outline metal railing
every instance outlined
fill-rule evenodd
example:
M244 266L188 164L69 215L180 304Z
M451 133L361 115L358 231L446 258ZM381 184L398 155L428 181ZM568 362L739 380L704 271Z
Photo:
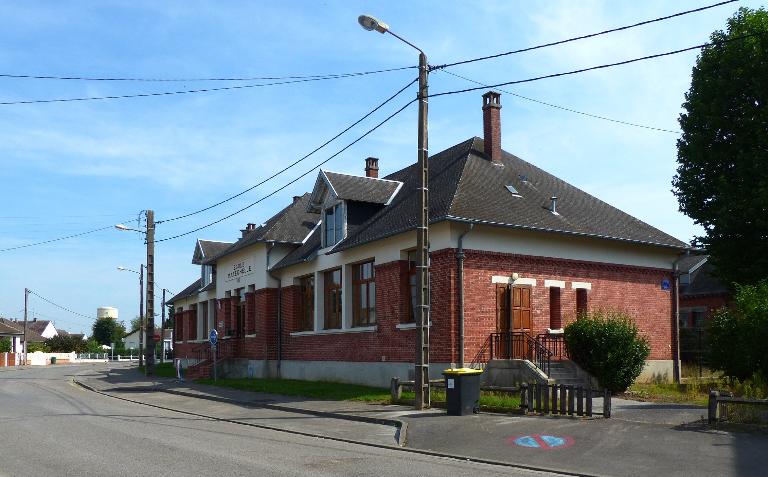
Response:
M542 333L537 336L537 340L547 349L552 352L552 360L567 360L569 357L563 334L556 334Z
M492 336L488 336L484 342L481 348L475 356L469 365L470 368L478 369L482 369L487 362L489 361L490 357L490 351Z
M524 359L530 361L547 375L550 375L550 365L553 353L534 338L526 332L509 331L511 332L499 332L491 334L490 351L490 355L491 359Z

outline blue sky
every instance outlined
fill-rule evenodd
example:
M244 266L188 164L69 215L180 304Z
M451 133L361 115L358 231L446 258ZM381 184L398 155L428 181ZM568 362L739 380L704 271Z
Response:
M0 74L181 79L305 75L366 71L416 65L417 53L391 36L363 31L355 21L360 13L374 14L427 53L431 64L443 64L591 33L714 3L701 1L666 2L560 1L451 1L417 2L365 1L226 2L122 1L1 1ZM317 147L416 77L414 69L368 76L204 93L102 101L0 105L0 167L1 173L0 250L134 220L142 209L153 209L160 220L197 210L243 190ZM679 211L670 184L676 165L676 135L601 121L502 94L502 148L684 241L701 231ZM137 269L146 252L139 234L109 229L77 238L0 253L0 316L21 318L24 287L88 317L100 306L116 306L126 322L138 314L137 275L115 270L118 265ZM512 92L581 111L675 131L696 51L656 60L504 88ZM488 85L649 55L703 43L741 5L757 8L760 3L745 1L639 28L551 48L456 67L449 70ZM190 218L158 225L157 239L182 233L223 217L289 182L290 187L237 216L194 234L156 244L157 286L179 292L199 273L190 262L196 238L233 241L247 222L261 223L296 196L312 188L315 172L297 182L294 178L341 148L416 95L412 87L384 110L284 175L226 204ZM254 85L260 82L112 82L0 78L0 102L165 92L237 85ZM329 170L362 174L364 157L379 156L382 175L416 161L416 110L413 106L323 167ZM429 134L431 154L482 133L480 91L430 99ZM72 332L89 331L93 320L64 312L32 295L30 302L34 314ZM475 86L442 71L431 74L430 93Z

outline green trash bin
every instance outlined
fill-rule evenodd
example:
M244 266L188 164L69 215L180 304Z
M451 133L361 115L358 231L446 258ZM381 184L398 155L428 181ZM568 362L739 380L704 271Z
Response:
M467 368L459 368L457 369L448 369L443 372L445 379L446 401L448 415L469 415L479 413L480 385L482 370Z
M55 365L57 361L57 358L55 357L51 357L50 360L52 365Z

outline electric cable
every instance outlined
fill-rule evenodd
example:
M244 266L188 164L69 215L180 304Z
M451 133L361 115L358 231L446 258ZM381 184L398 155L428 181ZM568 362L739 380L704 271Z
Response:
M82 317L90 319L95 317L82 314L74 311L66 307L60 305L40 295L32 290L29 290L29 293L36 296L46 302L56 307L73 314Z
M728 0L714 4L649 20L644 21L633 24L593 33L562 40L524 48L486 56L466 60L462 60L432 67L432 69L439 69L481 61L487 60L520 53L568 43L576 41L595 37L615 32L622 31L649 24L706 10L739 1L740 0Z
M182 215L168 219L160 220L156 221L156 224L173 221L189 217L206 211L230 201L262 185L280 175L311 156L338 138L369 117L398 96L417 81L417 77L370 111L337 134L307 154L298 159L282 169L251 187L225 199L216 203L201 209Z
M72 238L86 235L109 229L113 228L114 224L109 226L103 227L79 233L48 240L11 247L0 249L0 252L3 252L26 248L46 244L60 241Z
M529 97L523 95L499 88L498 89L502 92L529 101L548 106L554 108L582 115L589 117L626 125L631 126L675 134L680 134L680 132L656 127L648 126L630 122L584 112ZM446 69L439 71L482 86L487 89L489 86L483 83L461 75L452 72Z
M176 239L199 231L228 219L256 205L293 184L300 179L308 175L318 168L336 157L392 119L403 111L419 98L414 98L404 105L399 109L373 127L360 136L326 159L318 163L308 170L290 181L254 202L226 216L202 226L177 235L160 239L155 239L155 243Z
M701 44L699 45L652 55L606 64L546 75L520 80L509 81L490 85L429 94L428 97L436 97L469 92L489 88L496 88L502 86L532 82L540 80L571 75L596 70L617 66L625 65L641 61L673 55L710 46L732 42L755 36L763 35L763 32L759 32L719 41Z
M341 78L399 71L418 68L418 66L406 66L401 67L360 72L342 73L336 73L317 75L280 76L228 77L190 78L165 78L111 77L64 76L46 75L12 74L0 74L0 78L23 79L64 80L119 82L188 82L243 81L277 81L297 79L334 78Z
M239 90L272 86L311 82L360 76L364 73L356 74L352 74L345 76L331 76L265 83L240 85L198 89L147 93L143 93L120 95L114 95L68 98L61 98L42 100L30 100L8 101L0 102L0 105L8 106L9 105L34 104L75 102L105 100L124 99L150 97L205 93L212 92L232 90Z

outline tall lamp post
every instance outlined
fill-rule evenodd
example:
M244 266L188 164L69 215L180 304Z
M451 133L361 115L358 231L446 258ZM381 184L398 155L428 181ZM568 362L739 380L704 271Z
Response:
M144 304L144 296L143 292L144 286L143 284L144 280L144 264L140 264L140 271L136 271L125 267L119 266L116 268L120 271L127 271L139 274L139 317L140 321L139 338L139 366L143 366L144 363L143 358L143 346L145 325Z
M142 212L146 214L146 230L133 229L121 224L114 225L116 229L122 230L135 231L145 234L147 250L146 257L147 282L146 293L146 326L150 333L148 333L146 338L145 359L146 363L145 370L147 376L154 376L154 360L155 356L154 335L154 251L155 231L154 210L147 210Z
M420 220L417 229L417 310L415 314L416 320L415 381L415 409L429 408L430 404L429 379L429 266L428 203L428 77L429 69L425 53L411 42L392 32L387 24L369 15L362 15L358 17L359 24L366 30L388 33L419 52L418 126L418 163L420 172L419 197Z

